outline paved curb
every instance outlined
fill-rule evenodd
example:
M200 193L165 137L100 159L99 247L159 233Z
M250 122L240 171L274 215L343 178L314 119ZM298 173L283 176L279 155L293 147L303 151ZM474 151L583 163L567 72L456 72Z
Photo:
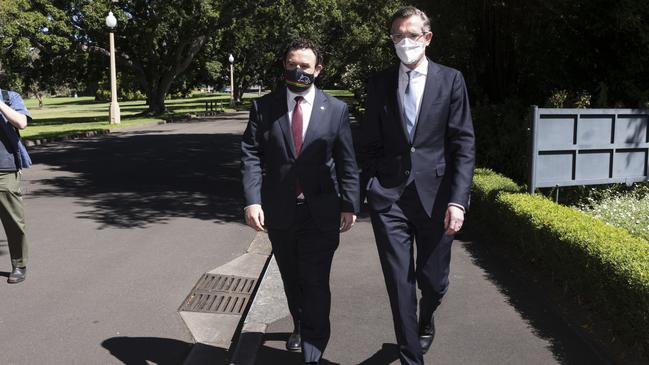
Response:
M52 142L56 142L79 139L98 136L108 134L112 131L107 129L105 130L97 130L60 136L54 137L47 137L36 139L23 139L24 144L28 147L36 146Z
M237 343L233 354L230 361L230 365L254 365L257 353L263 342L263 338L269 324L275 321L290 315L281 277L275 258L273 255L264 273L263 278L254 299L251 307L246 317Z
M242 315L226 314L202 313L179 311L179 314L185 323L195 341L194 345L185 360L183 365L195 365L209 363L217 363L222 360L221 354L228 351L233 343L233 339L240 328L241 319L246 315L245 311ZM212 274L230 275L254 278L261 278L268 263L271 255L270 243L266 235L259 232L252 241L244 254L229 262L208 272ZM260 284L258 284L253 296L260 289Z

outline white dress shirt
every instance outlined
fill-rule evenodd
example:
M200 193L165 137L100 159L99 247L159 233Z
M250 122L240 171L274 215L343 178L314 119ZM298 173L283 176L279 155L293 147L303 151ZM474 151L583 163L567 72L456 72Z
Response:
M291 91L287 88L287 100L288 114L289 124L292 128L292 115L296 104L295 99L296 96L301 96L304 98L300 104L301 106L303 117L302 135L303 141L307 130L312 112L315 96L315 87L311 86L306 92L299 94L295 93Z

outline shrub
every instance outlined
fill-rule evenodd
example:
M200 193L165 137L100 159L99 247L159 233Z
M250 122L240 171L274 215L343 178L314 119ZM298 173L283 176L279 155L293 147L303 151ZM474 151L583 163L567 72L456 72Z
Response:
M640 344L649 355L649 245L643 239L630 235L626 230L614 227L575 209L558 205L545 197L514 192L516 187L511 180L499 176L488 170L477 170L472 193L471 218L484 222L501 241L527 261L535 263L536 267L551 275L568 289L571 294L576 295L579 302L587 305L602 318L609 319L618 335L628 344Z
M482 200L490 200L495 198L496 194L502 191L514 192L518 192L522 189L512 180L489 169L483 168L476 168L475 175L473 180L474 188L472 194L473 197L477 197Z
M121 96L122 100L130 101L139 100L144 100L146 99L146 95L145 95L139 90L127 90L122 92Z
M109 90L102 89L98 89L95 94L95 100L98 101L110 101L111 99L111 91Z

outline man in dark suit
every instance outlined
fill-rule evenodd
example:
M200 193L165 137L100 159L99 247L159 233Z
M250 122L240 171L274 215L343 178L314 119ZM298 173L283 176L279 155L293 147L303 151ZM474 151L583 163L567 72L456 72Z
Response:
M423 364L423 354L430 348L434 335L434 312L447 290L451 247L454 235L462 226L465 210L468 206L474 167L474 135L466 88L461 72L432 62L425 55L425 49L431 41L430 22L425 13L413 7L403 7L392 17L390 35L401 63L373 76L369 81L365 120L362 125L361 152L364 158L363 175L367 179L366 192L374 232L391 306L397 340L402 364ZM418 322L416 283L421 291ZM416 256L413 260L413 244L416 244Z
M287 342L287 350L302 350L305 363L319 363L330 336L330 301L329 276L333 255L339 243L339 234L350 229L354 223L359 209L359 180L346 104L330 96L313 86L313 82L322 69L322 54L310 40L299 39L286 46L283 59L286 86L253 101L248 124L242 143L242 167L244 191L246 201L245 216L247 224L258 231L267 229L275 257L279 267L295 329Z

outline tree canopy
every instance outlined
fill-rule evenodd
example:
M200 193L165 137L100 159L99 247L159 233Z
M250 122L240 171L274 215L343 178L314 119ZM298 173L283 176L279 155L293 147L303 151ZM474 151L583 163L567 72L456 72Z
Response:
M87 93L106 87L108 30L103 22L109 10L118 18L116 37L120 90L138 90L146 93L151 113L163 112L165 94L204 83L220 86L228 83L228 54L234 54L237 94L256 83L269 87L277 83L281 75L278 59L282 47L290 38L298 36L311 38L322 46L325 53L325 70L318 81L323 87L341 87L352 89L362 99L364 81L368 74L397 61L387 36L390 16L404 1L305 0L300 2L285 0L263 1L241 0L173 0L165 1L121 0L100 2L88 0L1 0L0 5L0 70L11 85L32 92L64 84ZM649 3L641 0L536 0L525 2L506 0L450 1L418 1L413 2L430 15L435 35L428 53L433 59L464 71L474 102L482 104L502 104L513 98L528 104L543 104L558 90L574 96L583 93L592 94L592 104L604 106L641 106L649 102L649 62Z

